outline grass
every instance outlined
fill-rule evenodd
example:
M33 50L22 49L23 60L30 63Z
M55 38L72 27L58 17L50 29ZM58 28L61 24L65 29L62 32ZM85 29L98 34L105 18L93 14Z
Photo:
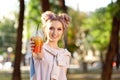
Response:
M101 80L100 77L100 72L98 71L94 71L92 72L93 71L85 73L82 72L78 74L74 73L70 73L67 75L68 79L69 80ZM12 76L12 72L6 71L0 71L0 80L11 80ZM24 71L20 72L22 73L22 80L30 80L29 77L29 71ZM118 75L118 76L113 78L112 80L120 80L120 75L119 75L120 73L120 72L115 73L114 74Z
M12 73L7 71L0 71L0 80L11 80L12 78ZM22 73L21 77L22 75L22 80L30 80L29 77L29 72L27 71L22 72Z

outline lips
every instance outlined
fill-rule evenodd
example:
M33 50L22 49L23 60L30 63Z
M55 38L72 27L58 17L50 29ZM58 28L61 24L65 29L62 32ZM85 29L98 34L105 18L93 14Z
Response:
M53 38L57 38L57 35L56 34L52 34L51 37Z
M56 36L50 36L54 39L56 39L58 37Z

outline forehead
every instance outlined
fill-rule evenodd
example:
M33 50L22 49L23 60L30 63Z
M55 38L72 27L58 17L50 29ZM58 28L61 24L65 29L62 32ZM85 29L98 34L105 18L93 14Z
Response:
M62 27L63 29L63 26L61 22L57 20L52 20L54 21L49 21L45 24L50 27L52 26L57 28L58 27Z

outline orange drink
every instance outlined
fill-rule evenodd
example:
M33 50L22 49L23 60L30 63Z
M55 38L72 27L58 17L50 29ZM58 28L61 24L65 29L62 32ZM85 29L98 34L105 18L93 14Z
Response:
M34 45L35 43L33 52L36 53L36 54L41 52L42 44L43 46L43 41L41 37L39 36L35 36L30 39L33 41L34 41Z

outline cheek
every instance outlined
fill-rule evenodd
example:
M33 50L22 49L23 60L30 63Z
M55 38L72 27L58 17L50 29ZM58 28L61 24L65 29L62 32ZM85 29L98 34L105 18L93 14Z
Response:
M46 32L46 37L49 38L52 36L53 32L54 31L52 31L48 29L49 30L46 30L45 34Z
M62 37L64 33L63 32L62 30L59 34L60 34L60 37Z

